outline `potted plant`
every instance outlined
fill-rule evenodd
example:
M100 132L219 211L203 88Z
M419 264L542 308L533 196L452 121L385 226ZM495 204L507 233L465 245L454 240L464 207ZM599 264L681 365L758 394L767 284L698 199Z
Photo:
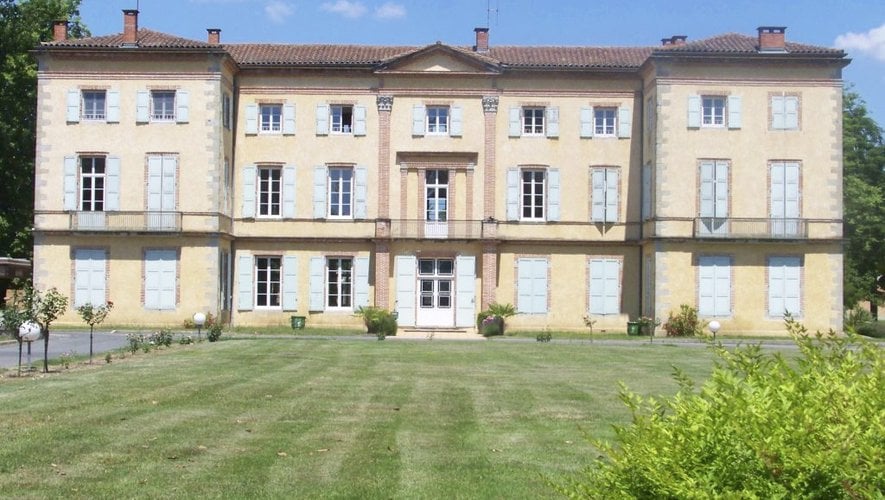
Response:
M641 316L638 321L640 328L640 334L645 335L654 336L655 328L661 324L661 321L658 319L653 317Z
M477 319L477 326L480 334L487 337L498 335L503 335L505 330L505 319L516 314L515 307L511 304L507 304L491 303L488 309L479 313Z

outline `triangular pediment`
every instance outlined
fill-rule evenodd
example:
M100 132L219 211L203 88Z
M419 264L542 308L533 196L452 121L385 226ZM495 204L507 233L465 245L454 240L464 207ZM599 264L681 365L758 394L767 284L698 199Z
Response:
M500 66L498 62L486 56L472 53L467 50L446 45L439 42L405 54L400 55L381 64L376 69L377 73L433 74L500 74Z

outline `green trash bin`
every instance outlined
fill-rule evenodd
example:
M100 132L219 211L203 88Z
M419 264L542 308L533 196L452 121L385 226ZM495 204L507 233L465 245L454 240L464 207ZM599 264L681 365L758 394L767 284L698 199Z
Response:
M627 326L627 334L630 335L640 335L640 322L638 321L628 321Z
M306 317L302 316L290 316L291 324L292 329L304 329L306 321Z

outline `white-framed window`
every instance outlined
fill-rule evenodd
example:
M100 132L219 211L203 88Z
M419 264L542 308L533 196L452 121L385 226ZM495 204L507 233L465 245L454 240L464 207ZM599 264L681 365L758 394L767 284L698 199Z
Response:
M74 294L73 307L79 307L88 303L95 305L105 304L106 300L107 274L107 254L105 249L74 249Z
M280 133L282 130L282 104L261 104L259 107L259 129L261 133Z
M160 122L171 121L175 121L176 117L176 92L172 90L153 90L150 92L151 104L151 121Z
M560 176L558 168L539 166L527 166L507 169L507 220L514 221L544 221L555 222L560 220Z
M540 136L545 134L545 107L522 107L522 135L538 135Z
M775 95L771 97L771 128L775 130L799 130L799 97L795 95Z
M769 207L771 234L775 236L787 237L799 235L802 228L801 219L801 170L799 162L770 162L769 169L770 188L769 195Z
M517 312L525 314L547 314L548 280L548 260L544 258L518 258L517 263Z
M594 136L615 136L618 130L617 125L617 116L618 112L616 107L594 107Z
M546 195L546 171L543 169L522 169L521 174L521 220L545 220Z
M326 307L330 309L351 309L353 305L353 259L349 257L329 257L326 262Z
M706 95L701 97L702 107L702 127L725 127L725 122L726 100L725 96L710 96Z
M81 121L115 123L119 122L120 108L120 91L112 89L87 89L73 88L68 90L67 97L66 123L77 123ZM145 94L145 121L147 121L147 94Z
M353 217L353 204L354 170L350 167L328 167L328 198L329 202L328 215L331 218L349 218Z
M731 315L731 258L727 256L715 255L698 256L698 313L703 316L714 317L726 317Z
M768 316L774 318L782 318L785 312L789 312L795 317L801 316L802 312L801 304L802 274L803 265L801 256L769 256L768 261Z
M175 310L177 301L177 271L178 251L174 249L156 249L144 251L144 305L146 309L157 310Z
M258 308L279 308L281 305L281 293L282 265L280 256L255 256L255 306Z
M621 260L611 258L591 258L588 263L589 281L589 313L597 315L620 314L621 277Z
M79 210L89 212L100 212L105 210L105 157L101 156L80 156L80 203Z
M699 170L700 183L699 190L699 210L700 224L699 228L701 234L726 234L728 230L729 200L729 184L728 161L722 160L701 160Z
M444 135L449 133L449 106L426 106L426 133Z
M275 166L258 166L257 170L258 184L257 188L258 200L258 216L269 217L279 217L281 213L282 185L282 168Z
M687 124L689 128L717 128L740 129L742 125L742 100L740 95L724 95L709 94L705 95L688 95L688 115Z
M617 222L619 215L619 169L615 167L593 167L591 170L591 221L596 222Z
M81 108L81 119L85 121L91 120L102 121L106 119L107 100L105 90L83 90L81 94L82 101Z
M449 179L449 171L441 169L430 169L425 171L425 221L432 222L444 222L448 220L449 206L448 207Z
M349 105L329 105L330 121L330 132L338 134L353 134L353 106Z

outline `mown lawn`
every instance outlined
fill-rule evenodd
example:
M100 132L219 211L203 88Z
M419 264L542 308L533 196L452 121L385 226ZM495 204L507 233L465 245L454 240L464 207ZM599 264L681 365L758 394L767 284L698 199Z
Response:
M616 346L522 342L363 341L255 339L180 346L95 367L84 367L43 377L0 379L0 497L44 498L210 497L215 498L534 498L555 496L543 478L560 479L586 465L595 454L585 437L611 438L611 424L627 422L628 412L618 398L619 381L644 394L671 394L676 387L670 376L672 364L699 380L710 371L711 356L706 349L657 345Z

